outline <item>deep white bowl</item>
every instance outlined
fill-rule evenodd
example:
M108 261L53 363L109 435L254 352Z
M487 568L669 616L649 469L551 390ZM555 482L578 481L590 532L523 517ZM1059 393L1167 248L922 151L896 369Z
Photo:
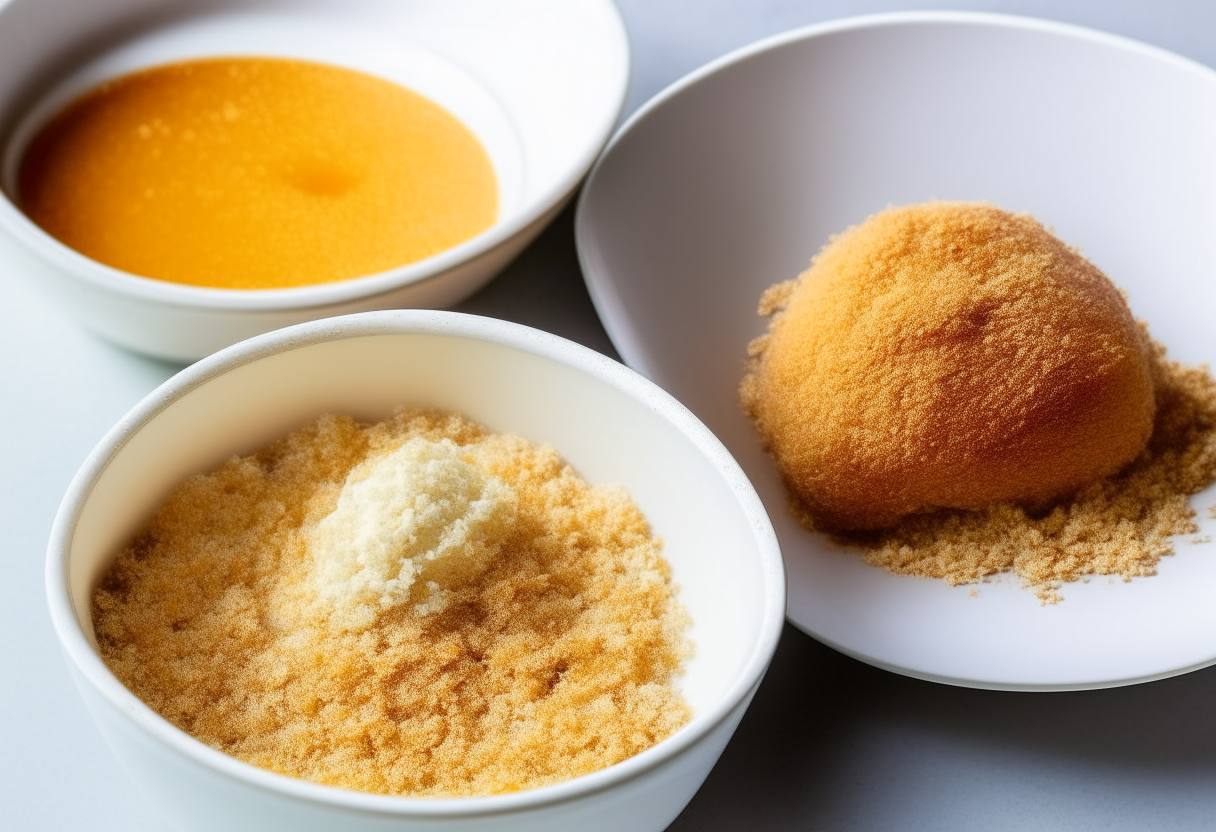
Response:
M21 272L52 295L57 304L91 330L130 349L170 359L191 360L252 335L305 320L372 309L445 306L461 300L489 281L543 229L566 203L611 132L625 100L630 54L623 24L611 0L445 0L109 0L12 0L0 4L0 161L0 267ZM500 183L500 213L496 224L474 238L422 261L373 275L322 285L270 290L233 290L188 286L136 276L98 263L68 248L33 224L15 205L15 181L21 153L37 128L63 104L101 81L143 67L175 60L216 55L256 55L293 57L341 65L379 75L423 93L456 114L486 145Z
M1031 212L1127 290L1131 308L1180 361L1216 365L1216 245L1216 72L1182 58L1123 38L1044 21L989 15L921 12L837 21L781 35L725 57L681 80L637 112L613 140L585 186L575 227L581 262L596 308L624 361L676 395L720 437L748 472L770 511L788 564L791 621L822 641L879 666L935 681L1003 689L1055 690L1127 684L1172 675L1216 662L1216 517L1208 516L1216 488L1194 498L1205 543L1183 538L1155 576L1126 583L1102 579L1063 587L1064 602L1045 609L1013 579L971 587L890 575L804 531L790 515L779 478L739 407L737 393L748 342L767 328L755 309L765 287L797 276L828 237L888 206L934 199L986 200L1009 210Z
M189 830L624 830L663 830L696 792L739 722L775 649L784 618L784 574L774 532L754 489L720 442L676 400L629 369L596 353L552 335L503 321L453 313L414 310L375 312L307 323L250 339L199 361L155 390L104 437L73 481L56 518L47 555L47 590L53 623L84 701L125 769L178 827ZM288 778L239 762L191 738L149 709L112 675L96 653L90 610L91 592L116 553L179 482L192 473L211 469L234 453L248 453L329 411L378 420L402 404L454 409L496 430L551 444L591 482L623 483L661 537L681 598L691 615L695 655L679 683L695 712L691 721L668 739L622 763L560 784L498 796L452 799L408 799L351 792Z

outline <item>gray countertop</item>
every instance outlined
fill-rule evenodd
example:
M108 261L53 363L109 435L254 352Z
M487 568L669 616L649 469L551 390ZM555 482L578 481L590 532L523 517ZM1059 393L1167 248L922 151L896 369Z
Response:
M1078 693L1024 694L961 689L903 678L844 657L788 626L768 675L721 763L671 830L764 830L1205 829L1216 826L1216 717L1206 713L1216 699L1216 668L1137 687ZM9 475L0 478L4 579L0 581L0 667L0 828L16 830L167 830L113 760L76 695L55 643L45 608L42 574L45 542L58 501L83 458L113 422L176 367L130 355L93 339L59 316L0 259L0 376L4 381L0 454ZM628 111L685 73L733 49L777 31L843 16L916 8L914 2L836 0L618 0L632 39L634 67ZM581 282L573 240L573 211L568 209L504 274L458 309L509 319L546 329L616 357ZM1012 0L933 4L937 8L982 10L1043 17L1097 28L1139 39L1216 67L1216 4L1195 0L1149 2ZM87 340L91 358L81 363L79 345Z

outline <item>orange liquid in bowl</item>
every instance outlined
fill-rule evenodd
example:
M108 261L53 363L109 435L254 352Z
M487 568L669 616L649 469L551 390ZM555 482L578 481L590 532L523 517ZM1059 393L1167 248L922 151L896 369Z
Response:
M23 211L49 234L88 257L133 274L185 284L234 289L284 288L331 282L377 273L423 259L471 238L492 225L498 214L498 186L490 159L477 138L452 114L428 99L389 81L349 69L295 60L256 58L226 58L189 61L151 68L112 80L79 98L46 124L29 145L19 169L18 196Z

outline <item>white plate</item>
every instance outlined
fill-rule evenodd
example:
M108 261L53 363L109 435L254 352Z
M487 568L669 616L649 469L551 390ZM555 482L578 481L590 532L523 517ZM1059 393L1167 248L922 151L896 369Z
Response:
M1128 290L1131 306L1178 360L1216 363L1216 73L1169 53L1101 33L1028 19L958 13L916 13L858 18L796 31L738 51L678 82L644 107L618 133L584 189L576 229L582 267L601 319L625 361L675 394L723 439L756 484L777 527L789 574L789 618L808 634L859 659L911 676L975 687L1017 690L1092 689L1161 678L1216 663L1216 544L1177 541L1177 556L1163 560L1158 576L1125 583L1102 578L1063 587L1064 602L1046 608L1013 580L953 588L943 582L892 576L802 530L789 515L778 479L736 403L746 342L766 328L755 310L762 289L799 273L829 236L887 206L936 198L987 200L1010 210L1031 212ZM1216 532L1204 509L1216 502L1214 488L1194 499L1205 535Z

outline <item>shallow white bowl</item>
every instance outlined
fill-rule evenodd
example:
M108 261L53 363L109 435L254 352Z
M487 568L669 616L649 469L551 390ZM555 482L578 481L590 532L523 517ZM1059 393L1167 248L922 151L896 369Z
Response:
M248 340L204 359L170 379L146 398L104 438L75 477L56 518L48 550L47 583L51 618L84 701L125 769L180 828L194 830L413 830L660 830L670 823L696 791L731 736L768 665L784 620L784 574L774 532L749 481L718 440L673 398L626 367L556 336L494 319L431 311L385 311L307 323ZM690 723L656 746L615 766L556 785L499 796L456 799L408 799L356 793L290 779L242 763L198 742L155 714L116 680L97 655L90 614L90 595L119 548L132 537L174 486L191 473L210 470L234 453L248 453L329 411L379 420L401 404L454 409L494 429L552 445L592 483L623 483L663 540L665 553L690 614L696 653L679 683L695 712Z
M623 25L611 0L272 0L112 0L103 4L81 0L12 0L0 6L0 182L0 266L25 273L86 327L125 347L165 358L189 361L252 335L305 320L371 309L442 306L457 302L485 284L531 241L564 205L608 138L624 104L630 54ZM175 60L215 55L256 55L293 57L341 65L379 75L423 93L456 114L486 145L500 183L500 214L497 223L478 236L427 259L386 272L336 283L288 289L240 291L187 286L130 275L82 256L40 230L14 204L16 173L23 149L38 127L62 105L101 81L143 67Z
M1162 562L1159 575L1125 584L1104 579L1064 586L1065 602L1044 609L1012 580L969 587L888 575L801 529L788 513L783 488L736 402L747 342L767 327L755 311L763 288L798 275L827 238L886 206L936 198L990 201L1008 210L1032 212L1128 290L1130 305L1178 360L1216 364L1216 245L1216 73L1182 58L1113 36L1042 21L975 14L916 13L845 20L797 31L745 48L683 79L635 114L614 139L585 186L575 229L583 270L600 316L625 361L682 399L723 440L755 482L777 527L790 579L790 619L810 635L866 661L913 676L981 687L1042 690L1097 687L1156 679L1216 662L1216 544L1178 541L1178 556ZM1206 515L1216 490L1195 498L1204 534L1216 532L1216 519Z

